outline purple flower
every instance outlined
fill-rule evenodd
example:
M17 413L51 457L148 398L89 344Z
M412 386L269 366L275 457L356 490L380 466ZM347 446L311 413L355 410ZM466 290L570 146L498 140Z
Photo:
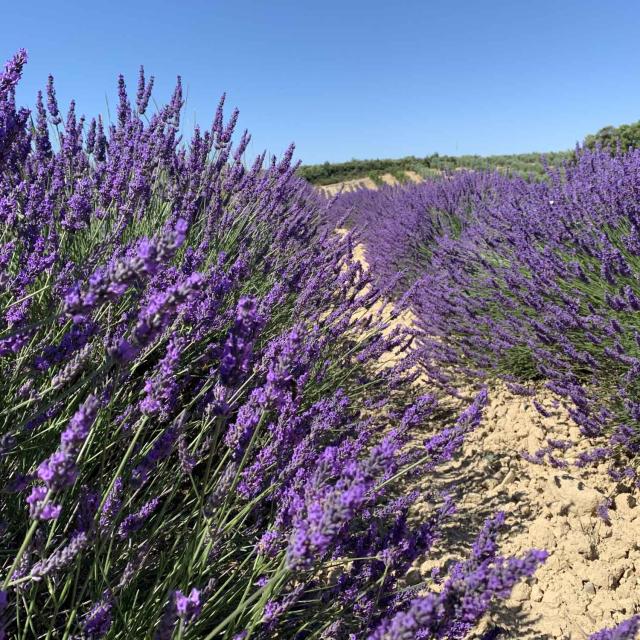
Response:
M119 476L115 480L112 488L105 500L101 512L99 521L100 529L104 532L110 530L114 523L115 519L121 508L122 504L122 500L121 496L123 488L123 484L122 480Z
M76 532L82 532L89 533L93 526L93 522L100 502L100 496L98 492L89 489L88 487L84 486L79 501L79 506L76 524Z
M610 524L609 508L614 504L611 498L606 498L597 506L596 513L605 523Z
M117 533L119 539L124 540L130 537L135 532L140 529L151 516L160 504L160 497L154 497L142 506L139 511L126 516L118 528Z
M57 100L54 87L54 80L53 76L49 75L47 85L47 107L53 124L56 125L60 124L62 122L62 118L60 117Z
M287 549L287 565L292 569L311 566L322 559L339 537L346 531L369 497L377 478L385 475L387 469L393 465L396 444L390 439L372 449L368 459L360 463L352 462L346 463L335 483L331 483L330 479L335 471L329 470L336 464L339 451L332 448L328 448L316 471L310 479L306 494L306 503L301 514L297 515Z
M94 272L90 278L88 287L83 290L77 285L65 296L64 303L65 311L79 321L83 321L88 313L101 304L119 299L131 285L152 275L156 272L161 261L170 258L178 247L183 237L180 232L173 232L157 241L152 241L145 238L140 241L133 256L119 261L108 269L100 269Z
M109 593L106 591L101 600L94 604L84 617L82 627L84 636L92 640L98 640L106 635L110 629L112 624L112 615L113 599Z
M20 49L5 65L4 70L0 75L0 96L13 90L20 79L22 74L22 70L27 61L28 56L25 49Z
M194 296L201 287L203 282L202 276L198 273L193 273L179 284L171 287L166 292L159 292L154 295L146 306L140 313L133 334L138 345L145 346L151 343L166 327L173 318L179 306Z
M369 636L369 640L401 640L412 637L427 637L431 635L460 638L465 637L496 597L507 598L513 587L521 578L531 576L539 564L545 560L548 554L543 551L532 550L522 558L503 558L496 556L497 546L495 539L498 528L503 524L503 515L499 515L486 522L480 535L473 547L472 555L468 560L454 565L440 592L420 597L410 602L406 610L398 612L383 620L375 631Z
M27 499L30 509L31 517L39 519L55 519L60 515L61 507L47 502L44 497L73 484L77 478L78 474L76 463L77 454L87 436L96 416L99 404L95 396L89 396L85 402L70 420L69 424L62 434L60 448L38 466L36 475L44 483L45 487L34 487L31 494Z
M185 340L174 334L169 341L164 358L160 361L157 374L145 382L145 396L140 404L140 411L146 415L155 415L159 413L166 416L173 410L179 390L175 372Z
M615 627L604 629L589 636L589 640L634 640L637 636L640 629L640 616L633 616L633 617L621 623Z
M57 451L39 465L37 471L37 477L44 483L47 488L56 491L73 484L77 478L78 472L76 466L74 457L67 451Z
M182 619L187 624L194 621L199 615L201 610L201 604L200 600L201 592L194 588L187 597L179 590L174 591L165 607L163 614L154 632L154 640L170 640L173 634L178 619Z
M37 486L32 489L31 494L27 497L26 501L30 508L30 517L34 519L43 520L48 520L57 519L61 512L62 506L53 504L47 500L48 491L45 487Z
M278 410L282 409L292 391L296 374L301 375L303 371L297 371L300 367L299 358L301 354L301 338L299 329L295 328L288 333L280 346L278 356L271 362L266 379L265 392L269 402L273 404Z
M154 83L154 76L150 77L148 82L145 83L144 69L141 65L139 73L138 89L137 94L137 101L136 101L138 112L141 115L145 113L150 99Z
M44 561L40 561L34 564L29 574L34 578L39 578L57 573L62 570L74 560L83 549L87 546L88 538L86 532L81 532L74 535L67 545L57 550Z
M77 451L83 444L95 420L99 406L99 400L91 394L70 421L68 426L63 432L61 438L61 446L63 450L72 451Z
M96 161L100 162L104 162L106 158L106 153L108 146L107 139L105 135L101 116L99 115L98 117L96 134L95 143L93 151Z
M5 638L6 628L6 612L8 608L8 602L9 600L7 591L2 589L0 592L0 638Z
M230 386L237 384L241 377L247 373L250 365L254 338L262 323L262 319L258 317L257 306L254 299L247 297L239 299L234 325L225 342L220 364L220 377L223 384Z
M69 362L65 365L63 369L56 374L51 381L51 388L58 389L64 387L76 379L89 360L91 355L91 348L89 344L87 344L78 351Z
M176 611L178 616L187 622L190 622L199 616L201 610L200 593L199 589L193 588L187 597L179 590L175 591L174 598Z

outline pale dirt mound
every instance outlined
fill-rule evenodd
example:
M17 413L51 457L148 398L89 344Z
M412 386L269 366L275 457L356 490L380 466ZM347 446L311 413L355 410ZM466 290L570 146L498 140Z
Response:
M389 173L385 173L380 176L380 178L382 182L388 185L394 186L399 184L400 183L398 179L393 175Z
M409 179L410 180L415 183L419 183L423 181L423 179L419 174L414 171L410 170L406 170L405 173L406 175Z
M617 486L606 473L606 467L555 469L548 465L531 464L520 456L522 449L532 454L545 445L546 439L581 441L579 431L562 408L553 408L555 400L548 391L541 389L537 398L551 415L543 418L529 399L515 396L502 386L496 386L488 392L490 402L480 427L468 437L459 456L446 468L439 472L438 480L458 496L459 511L440 547L461 556L468 550L484 519L497 511L505 511L509 528L501 545L504 555L519 555L531 548L545 548L551 555L531 579L516 586L511 597L484 624L498 626L506 631L504 638L581 640L593 632L621 621L640 611L640 590L637 586L640 566L640 509L631 493L617 493ZM413 579L417 581L427 577L432 568L448 556L435 554L415 567ZM613 499L609 525L596 514L597 507L610 495ZM569 464L587 445L579 444L564 455Z
M336 195L336 193L353 191L364 188L369 189L376 189L377 187L375 182L369 177L341 182L317 187L320 192L329 197Z
M531 640L577 640L640 612L640 509L633 494L626 493L608 476L606 466L579 468L572 465L578 454L589 447L563 407L548 390L541 388L535 398L550 415L543 418L530 399L514 395L504 385L496 384L489 392L489 403L480 426L468 437L459 454L451 463L424 481L425 491L436 485L457 495L458 512L446 529L445 537L428 559L417 562L406 578L409 585L426 581L434 567L466 556L484 520L498 511L506 512L508 528L500 545L504 555L520 555L532 548L546 549L551 555L530 580L517 585L510 599L500 605L483 622L483 629L497 626L505 631L501 637ZM547 445L547 439L579 443L564 453L556 452L570 464L566 469L534 464L521 457L522 450L532 454ZM608 524L595 512L606 498L612 498ZM393 323L411 326L415 317L406 311ZM354 259L367 266L363 246L354 249ZM398 358L391 353L382 365L393 363ZM392 307L387 303L383 311L390 316ZM418 503L416 517L420 519L422 508ZM426 516L432 508L422 503Z
M327 185L318 186L317 189L326 196L331 197L341 192L348 192L364 188L376 190L378 187L375 181L368 177L340 182ZM400 184L397 178L388 172L380 176L380 180L385 184L392 185L396 185ZM411 182L418 183L423 181L422 177L414 171L408 170L404 172L406 176Z

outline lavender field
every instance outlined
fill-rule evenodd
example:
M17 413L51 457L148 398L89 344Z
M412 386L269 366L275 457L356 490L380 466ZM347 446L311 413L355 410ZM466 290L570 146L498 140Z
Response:
M154 77L117 78L118 102L111 116L84 117L76 104L59 105L52 76L29 110L15 103L28 55L21 49L0 73L0 569L0 638L88 639L111 638L409 640L415 638L634 638L640 626L636 574L640 561L636 532L640 414L640 151L580 150L536 181L489 171L459 171L423 182L326 196L298 177L293 146L277 157L246 158L251 136L235 131L239 112L225 113L224 95L208 125L183 138L184 92L179 77L169 103L154 107ZM586 572L555 587L587 604L574 611L568 594L561 610L577 624L547 624L557 604L533 596L538 576L564 576L562 537L570 540ZM523 490L515 503L499 491L513 482ZM508 442L496 435L509 423L514 435ZM514 613L511 603L532 602ZM522 487L524 468L533 479Z

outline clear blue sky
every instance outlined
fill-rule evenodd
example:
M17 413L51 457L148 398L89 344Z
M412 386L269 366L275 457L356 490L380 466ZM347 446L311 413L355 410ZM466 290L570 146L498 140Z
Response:
M176 74L181 74L188 92L187 122L208 125L221 92L228 91L228 105L241 108L240 125L253 133L252 154L265 149L278 154L293 140L304 162L443 153L491 154L566 149L602 126L640 120L640 3L630 0L189 0L182 2L147 0L36 2L3 2L0 11L0 58L7 59L19 46L27 48L31 58L18 96L22 104L32 105L49 72L55 75L60 99L76 98L80 112L90 115L105 111L105 95L113 105L117 73L123 72L133 93L139 63L157 77L156 99L168 99Z

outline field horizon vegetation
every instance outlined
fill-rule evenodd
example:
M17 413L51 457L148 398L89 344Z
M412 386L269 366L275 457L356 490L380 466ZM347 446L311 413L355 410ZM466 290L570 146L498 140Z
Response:
M493 170L538 178L545 176L545 166L556 167L575 158L575 150L557 151L550 151L486 156L476 155L462 155L456 156L434 153L424 157L410 156L394 159L370 159L360 160L354 159L342 162L326 162L318 164L302 164L298 170L298 174L313 185L322 186L357 179L370 178L378 185L383 184L382 176L389 173L401 183L409 181L405 171L412 171L422 178L434 177L444 172L467 169L488 171ZM618 127L606 126L595 133L587 135L581 144L592 149L598 144L613 150L619 145L623 150L640 145L640 121L630 124L625 124Z

